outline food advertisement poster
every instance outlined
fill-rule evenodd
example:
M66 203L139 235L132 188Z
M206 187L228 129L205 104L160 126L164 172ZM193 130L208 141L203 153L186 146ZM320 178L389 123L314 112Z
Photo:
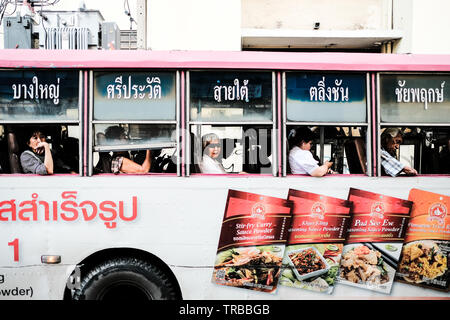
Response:
M400 281L435 289L449 291L450 279L449 265L450 245L450 217L448 211L450 203L450 197L417 189L412 189L409 194L409 200L414 202L412 209L410 221L407 228L405 241L396 277Z
M292 203L288 200L245 192L229 190L218 247L212 281L216 284L272 293L276 290L280 275L282 264L291 218Z
M293 216L286 249L283 265L287 266L283 271L280 281L281 285L331 294L334 288L335 282L339 267L343 246L346 236L346 231L350 218L351 202L327 196L290 189L288 199L293 202Z
M341 283L368 289L387 294L390 293L395 276L406 231L410 216L412 201L405 200L371 192L350 188L348 200L352 202L352 218L348 233L347 243L344 247L337 281Z

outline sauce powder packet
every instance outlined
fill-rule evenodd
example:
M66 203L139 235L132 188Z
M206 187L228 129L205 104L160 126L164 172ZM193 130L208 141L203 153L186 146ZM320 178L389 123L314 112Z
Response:
M391 291L404 239L412 205L411 201L401 199L371 192L350 188L348 200L352 202L352 219L348 232L348 236L341 260L338 281L342 283L387 294Z
M350 218L351 201L349 201L313 193L290 189L288 199L294 203L293 216L283 263L286 267L283 271L280 281L281 285L292 287L331 294L333 290L338 272L343 246L346 236L346 231Z
M445 291L449 291L450 285L450 217L449 213L450 203L450 197L443 195L412 188L409 194L409 200L414 202L412 209L410 221L406 233L406 237L401 256L396 276L399 281L408 283L414 285Z
M212 281L217 284L271 293L275 292L281 271L282 263L291 217L292 203L288 200L240 191L229 190L215 263Z

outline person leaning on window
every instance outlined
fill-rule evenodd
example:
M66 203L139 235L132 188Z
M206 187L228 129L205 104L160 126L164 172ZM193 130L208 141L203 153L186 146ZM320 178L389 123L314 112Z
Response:
M27 145L28 149L23 152L20 157L21 165L24 173L30 173L42 175L51 175L54 173L69 173L71 172L70 168L59 159L54 151L50 149L50 145L46 142L46 136L38 129L33 129L27 136Z
M401 130L397 128L386 128L381 135L381 163L384 174L389 175L394 177L398 175L402 172L408 175L418 175L417 171L413 168L410 167L403 164L396 158L397 152L400 146L403 141L403 136Z
M289 137L289 144L291 147L289 154L289 163L292 174L308 174L314 177L320 177L325 175L328 173L335 173L330 169L333 163L334 162L325 161L324 165L319 165L317 160L315 160L310 150L311 150L312 141L314 137L313 132L309 129L305 127L295 129L291 130Z
M220 157L222 150L222 146L219 138L215 133L210 133L202 136L202 147L203 153L201 162L199 165L201 173L212 174L225 174L226 172L222 164L218 161L219 155Z
M151 154L150 150L146 150L146 155L144 160L142 164L139 164L130 159L131 157L129 151L124 151L114 152L111 158L111 172L115 174L122 173L141 174L148 173L150 169L151 165ZM119 126L109 126L105 131L105 136L107 140L112 141L116 143L122 143L127 144L128 138L123 127Z

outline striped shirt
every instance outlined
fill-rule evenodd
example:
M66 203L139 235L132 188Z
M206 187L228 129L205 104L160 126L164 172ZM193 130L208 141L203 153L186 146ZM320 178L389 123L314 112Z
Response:
M403 164L391 155L385 150L381 149L381 164L383 167L386 174L390 175L393 177L397 176L404 168L406 166Z

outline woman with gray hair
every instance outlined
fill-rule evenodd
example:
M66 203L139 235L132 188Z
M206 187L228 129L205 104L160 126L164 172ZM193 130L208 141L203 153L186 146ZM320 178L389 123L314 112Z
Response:
M413 168L410 167L403 164L396 158L398 149L403 141L403 136L402 131L398 128L390 127L392 128L386 128L381 135L381 163L384 174L390 175L394 177L398 175L402 172L408 175L418 175L417 171Z
M219 163L218 159L221 154L222 150L222 146L219 137L214 133L210 133L202 136L202 146L203 154L201 163L199 165L201 173L212 174L225 174L226 172L223 167L222 163Z

